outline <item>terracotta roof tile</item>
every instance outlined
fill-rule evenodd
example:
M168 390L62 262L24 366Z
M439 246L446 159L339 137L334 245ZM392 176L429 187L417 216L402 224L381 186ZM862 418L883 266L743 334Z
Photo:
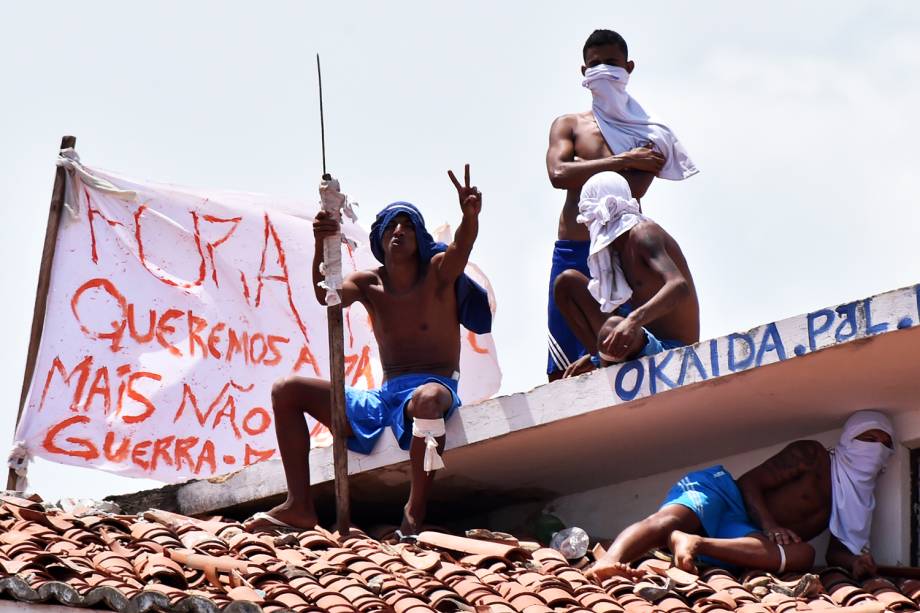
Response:
M740 576L715 568L698 576L674 569L665 561L650 558L639 565L651 574L639 582L617 576L597 585L581 572L587 560L572 565L556 550L521 545L506 535L478 531L482 539L425 531L417 544L385 544L356 530L344 537L319 529L278 536L246 533L238 523L215 518L204 520L153 510L138 516L75 516L47 510L35 501L0 495L0 597L25 602L42 602L123 611L296 611L338 613L572 613L791 613L834 609L833 613L918 612L920 581L907 580L896 583L879 577L860 583L838 568L821 571L820 582L813 576L791 576L782 581L765 573L751 572Z

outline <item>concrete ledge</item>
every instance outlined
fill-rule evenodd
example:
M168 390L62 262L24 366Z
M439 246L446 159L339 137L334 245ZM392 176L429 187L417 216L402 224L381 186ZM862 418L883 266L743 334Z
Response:
M920 286L912 286L779 321L533 389L462 408L448 426L447 468L439 473L435 497L443 501L467 498L484 490L513 499L546 498L639 477L832 428L851 410L875 406L898 412L917 409L920 386L915 364L920 363ZM188 514L212 513L269 499L286 492L279 460L253 465L232 475L182 484L175 493L179 512ZM372 456L349 455L349 467L360 492L382 501L403 499L408 478L406 454L386 435ZM311 453L311 475L314 485L330 481L333 473L331 447Z

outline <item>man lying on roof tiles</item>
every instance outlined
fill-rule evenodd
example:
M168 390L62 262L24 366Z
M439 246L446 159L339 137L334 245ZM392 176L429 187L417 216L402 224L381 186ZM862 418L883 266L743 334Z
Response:
M877 567L869 550L870 530L875 502L874 489L878 476L893 452L894 431L889 418L879 411L860 411L848 417L838 445L829 451L815 440L796 440L770 459L741 476L737 481L720 465L690 473L670 490L658 512L626 528L589 573L601 579L615 575L636 577L640 573L628 564L652 548L670 546L676 566L694 572L695 561L722 566L734 566L778 572L810 570L816 553L808 542L829 528L831 534L826 556L827 564L846 568L858 577L874 574Z
M406 202L391 203L378 214L370 232L371 250L382 265L376 269L357 271L345 278L340 294L343 308L359 301L369 312L384 372L383 385L377 390L345 389L345 410L348 421L347 446L354 452L369 454L389 426L402 449L410 451L411 487L400 530L404 536L415 535L424 519L433 472L444 466L440 456L445 442L445 422L461 404L457 394L461 324L478 334L488 332L492 323L487 292L463 273L477 236L482 200L480 191L470 184L469 164L465 166L465 184L448 171L459 197L463 217L450 246L435 242L425 227L423 217L416 207ZM330 382L291 375L275 383L271 392L276 432L288 490L286 501L266 513L257 513L244 525L251 531L312 527L318 522L310 491L308 458L311 444L304 412L330 426ZM320 288L324 238L339 234L338 222L322 211L315 216L314 231L317 246L312 269L317 301L325 305L325 290Z

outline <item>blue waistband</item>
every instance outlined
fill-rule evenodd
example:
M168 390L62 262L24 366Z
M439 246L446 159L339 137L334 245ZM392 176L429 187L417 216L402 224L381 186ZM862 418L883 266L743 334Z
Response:
M384 380L380 389L403 389L417 387L429 381L435 380L443 384L456 391L459 379L459 372L455 378L435 374L423 373L409 373Z
M561 250L570 250L579 253L588 254L590 247L590 241L559 239L554 243L554 250L558 251Z

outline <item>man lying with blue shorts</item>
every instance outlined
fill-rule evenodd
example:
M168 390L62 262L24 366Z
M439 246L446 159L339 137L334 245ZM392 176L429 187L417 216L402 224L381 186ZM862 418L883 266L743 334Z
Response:
M350 274L344 281L340 292L343 308L359 301L369 312L385 376L381 387L370 391L346 388L346 413L349 423L348 448L368 455L383 432L390 427L401 448L410 452L411 488L400 529L403 535L416 534L424 519L428 495L435 471L443 465L440 457L445 441L445 422L461 404L457 394L461 323L476 333L488 332L492 322L486 292L463 273L478 233L478 218L481 208L481 192L470 184L469 164L465 167L465 183L461 185L452 172L447 173L457 189L463 216L450 246L435 242L425 227L421 213L411 204L397 201L379 212L370 232L371 249L383 266ZM310 491L308 459L310 444L305 412L327 426L331 424L329 381L289 375L272 386L272 400L276 432L288 489L287 500L267 513L256 514L246 525L251 531L282 527L311 528L318 522ZM338 234L338 223L322 210L314 219L315 248L313 277L317 300L325 305L325 290L320 289L324 238Z
M581 271L570 269L558 275L554 284L555 303L578 338L589 353L571 363L563 374L567 377L583 373L598 366L622 362L697 342L699 338L699 306L694 283L685 258L678 244L661 226L642 214L627 181L620 174L608 171L596 174L586 181L580 195L578 221L588 227L590 238L587 262L590 278Z
M838 446L829 450L816 440L796 440L774 456L735 480L721 465L689 473L669 491L657 512L623 530L589 573L600 580L615 575L636 577L642 573L628 565L652 548L670 546L676 566L693 573L696 563L766 570L779 575L786 571L803 572L813 567L815 551L808 542L827 529L831 532L826 555L827 565L844 567L859 579L876 573L876 565L869 548L877 478L894 451L894 428L885 413L867 410L854 413L845 423Z

